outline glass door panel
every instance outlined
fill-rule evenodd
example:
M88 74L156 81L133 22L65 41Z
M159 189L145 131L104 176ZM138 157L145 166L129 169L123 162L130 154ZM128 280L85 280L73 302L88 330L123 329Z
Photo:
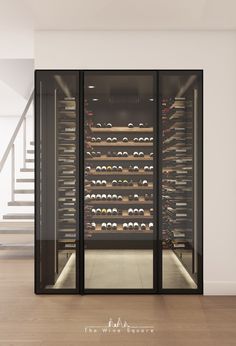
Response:
M155 72L123 71L93 71L84 73L84 116L85 146L84 150L85 170L85 220L84 229L85 261L85 275L84 280L85 290L90 289L118 290L127 289L154 289L154 250L157 230L155 222L157 210L155 205L156 191L156 182L154 175L156 170L155 161L156 125L157 121L155 79Z
M162 215L161 223L162 253L162 288L167 289L199 289L201 285L200 281L202 252L201 245L201 234L202 230L201 215L201 178L201 154L202 94L202 73L194 71L169 71L160 73L159 88L160 92L161 132L161 151L160 155L161 179L161 193Z
M77 104L76 100L77 90L77 75L71 72L49 71L37 71L36 76L36 191L36 250L37 262L36 291L76 289L76 251L78 235L76 211L77 207L75 188L78 174L76 170L76 143L78 134L76 130L77 116Z

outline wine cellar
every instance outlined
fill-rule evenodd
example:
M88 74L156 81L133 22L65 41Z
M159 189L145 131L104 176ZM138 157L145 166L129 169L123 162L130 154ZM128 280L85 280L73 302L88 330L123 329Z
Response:
M106 70L77 71L37 70L36 74L35 103L36 138L36 224L35 293L202 293L202 71Z

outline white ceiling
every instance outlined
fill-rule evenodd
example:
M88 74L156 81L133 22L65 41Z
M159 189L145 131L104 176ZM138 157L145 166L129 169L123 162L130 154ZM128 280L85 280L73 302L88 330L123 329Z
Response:
M35 30L236 30L236 0L144 0L56 0L0 0L0 30L10 26L15 27L31 28Z

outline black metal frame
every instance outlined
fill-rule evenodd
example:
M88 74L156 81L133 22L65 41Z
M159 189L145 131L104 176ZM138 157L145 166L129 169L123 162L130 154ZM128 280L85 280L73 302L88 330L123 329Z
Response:
M76 191L77 195L76 198L78 202L77 204L79 219L77 223L77 229L79 229L79 255L77 250L76 261L77 268L76 272L79 277L77 280L77 288L79 288L79 291L82 295L84 292L84 131L80 131L79 135L79 139L77 149L77 153L79 160L77 160L77 172L79 172L79 187ZM79 107L75 109L79 109L79 114L77 113L78 124L77 129L84 129L84 72L80 70L79 75L79 96L78 94Z
M34 277L34 286L36 294L203 294L203 70L162 70L148 69L132 70L128 69L116 70L112 69L102 70L74 70L58 69L56 70L46 69L35 70L35 101L34 105L35 123L34 136L35 134L35 205L34 209L35 213L35 254ZM198 109L199 109L198 130L199 145L198 170L198 202L199 218L198 222L201 227L198 231L198 289L166 289L162 288L162 227L161 213L159 214L156 240L154 236L155 245L153 251L154 285L154 289L84 289L84 151L84 131L79 130L79 138L77 141L77 148L82 149L77 151L77 163L76 170L80 172L77 180L77 219L76 224L79 231L79 238L76 243L76 288L70 289L41 289L39 286L39 250L37 242L37 237L40 217L39 212L39 183L38 174L40 166L40 147L39 136L40 134L38 110L39 101L36 96L38 88L38 73L42 72L75 73L77 77L77 90L78 94L76 98L77 122L76 124L79 129L84 129L84 72L113 72L117 71L124 72L155 72L156 94L158 97L160 88L160 73L174 74L181 73L196 73L201 79L201 85ZM156 98L157 121L156 126L159 139L162 131L161 124L161 107ZM160 190L160 184L156 184L157 197L154 201L154 208L159 211L162 204ZM154 143L154 151L159 158L162 152L161 142L156 140ZM154 170L154 179L156 182L161 180L162 171L161 165L157 165L158 169Z
M36 110L39 109L39 100L36 96L38 88L38 81L36 77L37 75L36 70L35 72L34 79L35 83L34 88L34 132L35 150L34 155L35 153L35 160L34 183L35 196L34 213L35 216L34 221L34 290L35 294L41 293L39 290L38 284L40 280L39 269L40 271L39 262L39 250L37 240L36 238L39 227L38 226L38 222L40 219L40 210L38 207L40 204L38 189L38 173L40 170L39 163L40 165L40 151L38 143L39 141L39 134L40 126L39 122L40 120L40 116L36 116Z

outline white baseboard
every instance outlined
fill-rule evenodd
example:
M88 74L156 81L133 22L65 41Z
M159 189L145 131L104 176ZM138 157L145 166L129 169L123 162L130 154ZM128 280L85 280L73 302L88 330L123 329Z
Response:
M234 281L219 281L221 282L215 281L205 281L204 284L204 295L236 295L236 282Z

